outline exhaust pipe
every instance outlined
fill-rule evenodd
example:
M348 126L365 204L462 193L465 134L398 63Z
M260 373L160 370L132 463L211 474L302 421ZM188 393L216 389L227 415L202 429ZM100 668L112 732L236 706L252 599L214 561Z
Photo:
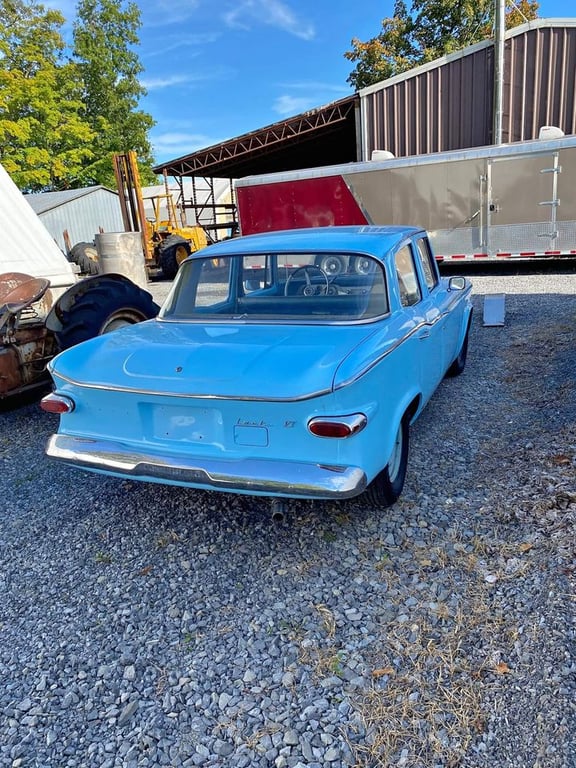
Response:
M284 522L286 517L287 505L285 501L279 498L273 498L271 504L271 518L273 522L279 524Z

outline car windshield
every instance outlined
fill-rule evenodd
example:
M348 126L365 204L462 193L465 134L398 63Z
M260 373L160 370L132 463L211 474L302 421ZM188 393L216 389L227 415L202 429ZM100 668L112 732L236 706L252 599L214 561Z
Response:
M228 256L224 258L196 257L183 264L160 314L162 320L224 320L316 322L363 321L382 316L388 312L388 304L385 274L381 263L367 255L340 253L274 253L270 254Z

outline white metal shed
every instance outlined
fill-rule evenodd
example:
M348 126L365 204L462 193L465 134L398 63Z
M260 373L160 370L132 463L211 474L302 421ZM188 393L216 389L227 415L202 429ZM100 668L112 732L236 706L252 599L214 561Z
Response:
M117 193L101 185L87 188L55 192L50 192L24 195L26 199L61 249L66 252L64 231L68 232L71 245L80 242L92 242L98 232L120 232L124 230L120 206Z

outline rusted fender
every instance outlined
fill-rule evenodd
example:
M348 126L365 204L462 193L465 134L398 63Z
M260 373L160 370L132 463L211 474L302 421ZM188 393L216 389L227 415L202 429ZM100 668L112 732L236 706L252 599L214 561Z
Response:
M0 274L0 318L7 312L11 314L15 314L31 304L40 300L48 290L50 284L48 279L34 277L23 273L11 272Z

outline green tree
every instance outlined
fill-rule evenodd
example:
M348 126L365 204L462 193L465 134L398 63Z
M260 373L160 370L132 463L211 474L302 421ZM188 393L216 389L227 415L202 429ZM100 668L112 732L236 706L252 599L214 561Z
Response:
M0 0L0 161L20 188L27 191L62 189L73 185L84 164L91 160L93 132L79 114L82 106L76 66L63 60L64 43L60 31L64 20L60 13L45 9L42 5L24 0Z
M140 11L135 3L129 2L125 8L120 0L79 0L73 32L74 44L74 58L79 69L84 91L85 117L96 135L93 146L94 158L84 169L83 178L85 184L96 183L115 186L112 161L112 154L134 150L138 156L141 178L145 184L156 179L152 172L153 158L148 133L154 124L153 117L138 108L140 98L147 93L137 78L144 69L134 48L139 44L138 30L141 25Z
M412 68L493 36L494 0L413 0L409 12L403 0L396 0L393 17L383 19L380 34L364 43L355 37L351 42L352 49L343 55L356 65L346 81L358 90ZM511 28L532 19L537 18L539 5L535 0L506 0L506 29Z

